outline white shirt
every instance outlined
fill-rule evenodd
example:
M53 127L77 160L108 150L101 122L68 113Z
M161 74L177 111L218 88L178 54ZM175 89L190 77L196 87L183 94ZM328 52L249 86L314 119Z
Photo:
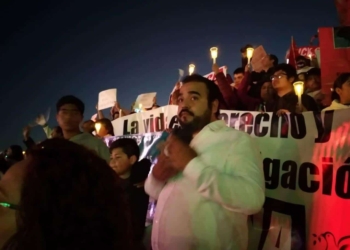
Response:
M105 143L100 139L99 139L88 133L81 133L75 136L71 138L70 137L70 141L86 147L87 148L91 150L94 150L101 158L106 160L108 163L110 160L110 155L109 150Z
M153 222L152 241L152 250L191 250L198 249L202 250L209 249L247 249L248 235L247 216L256 213L261 209L265 199L265 184L263 172L261 155L252 138L245 133L226 126L222 120L211 123L201 130L192 141L190 145L199 155L187 164L185 170L165 183L158 181L150 174L145 184L145 190L150 196L158 201Z

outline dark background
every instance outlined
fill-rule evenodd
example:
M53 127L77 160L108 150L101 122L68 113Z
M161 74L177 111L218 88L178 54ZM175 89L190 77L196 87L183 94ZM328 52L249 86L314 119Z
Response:
M34 121L35 116L51 107L50 125L56 125L55 116L55 103L63 95L72 94L81 98L86 104L85 118L89 119L94 113L99 91L116 87L118 91L118 99L122 107L129 108L138 94L156 91L159 105L167 104L169 94L178 78L178 67L187 71L190 63L196 64L196 72L202 74L211 73L211 62L209 48L213 46L219 46L218 64L228 66L230 74L240 63L240 48L247 43L264 46L266 51L277 55L282 62L293 34L298 46L308 45L311 36L317 33L317 28L323 26L338 26L338 20L334 1L303 0L285 1L268 0L234 1L172 1L168 0L89 1L73 1L1 1L0 6L1 32L0 63L0 110L2 115L0 149L4 149L10 145L21 143L23 126ZM35 140L43 140L44 134L40 127L34 127L33 136Z

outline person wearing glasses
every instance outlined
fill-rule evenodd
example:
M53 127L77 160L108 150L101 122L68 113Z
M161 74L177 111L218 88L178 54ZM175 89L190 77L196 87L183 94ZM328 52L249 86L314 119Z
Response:
M29 150L27 158L11 167L0 182L0 249L6 250L13 249L63 249L67 250L80 249L133 249L132 234L132 228L123 191L117 176L104 160L99 157L92 151L70 141L56 138L47 140Z
M297 80L297 71L293 66L288 64L283 63L276 66L273 70L271 78L273 88L275 93L272 99L266 106L266 112L273 112L279 115L290 113L298 113L301 111L319 111L318 106L315 101L311 96L304 94L302 96L302 104L299 108L298 98L294 91L293 83Z

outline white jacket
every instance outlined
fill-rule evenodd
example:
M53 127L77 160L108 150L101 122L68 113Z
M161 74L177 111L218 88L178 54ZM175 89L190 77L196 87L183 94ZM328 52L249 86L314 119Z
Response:
M342 109L350 108L350 106L349 105L345 105L340 103L339 102L338 100L334 100L329 107L326 108L321 111L333 110Z
M262 207L265 197L264 193L265 185L261 155L252 137L245 133L226 126L222 120L211 123L205 127L195 136L190 145L199 155L190 162L182 173L165 183L158 181L150 174L145 184L145 190L153 198L158 200L153 222L152 245L153 250L209 250L213 249L242 250L247 248L248 238L247 216L258 212Z

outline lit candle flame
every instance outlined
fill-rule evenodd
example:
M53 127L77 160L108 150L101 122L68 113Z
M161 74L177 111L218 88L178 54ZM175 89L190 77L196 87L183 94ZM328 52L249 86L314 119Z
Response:
M211 49L210 47L211 56L213 60L214 65L216 62L216 61L218 54L218 48L216 47L212 47Z
M296 94L298 97L298 102L300 106L302 106L302 102L301 97L304 91L304 82L300 81L296 81L298 82L293 83L294 90Z
M191 76L194 71L195 67L195 65L194 64L190 64L189 67L189 73Z
M247 48L246 52L248 60L248 65L250 62L254 52L254 48Z
M95 123L95 129L97 133L98 134L101 128L101 123Z

